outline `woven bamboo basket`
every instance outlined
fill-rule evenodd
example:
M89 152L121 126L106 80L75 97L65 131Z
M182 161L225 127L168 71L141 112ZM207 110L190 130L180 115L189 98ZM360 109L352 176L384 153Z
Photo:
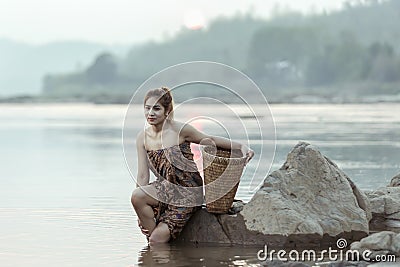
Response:
M232 205L240 180L245 164L246 159L240 150L229 150L220 148L216 148L212 146L202 146L203 165L204 177L206 187L205 192L206 207L208 212L220 214L227 213Z

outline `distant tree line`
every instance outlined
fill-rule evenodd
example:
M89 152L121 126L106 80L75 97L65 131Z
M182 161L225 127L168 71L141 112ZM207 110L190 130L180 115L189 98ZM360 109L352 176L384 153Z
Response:
M294 92L300 94L316 87L321 94L333 92L345 84L360 85L370 84L368 93L400 93L400 60L398 46L400 35L398 28L400 21L397 11L400 10L400 1L348 1L344 9L335 13L304 16L294 13L282 14L270 20L257 19L248 14L238 16L231 18L218 18L206 29L194 31L182 29L179 34L162 42L151 42L133 47L125 58L118 58L107 52L100 54L83 72L45 76L43 83L43 95L67 96L112 97L118 96L125 100L128 95L151 75L166 67L183 62L197 60L207 60L225 63L241 70L255 80L265 92L283 96ZM362 93L362 89L355 92Z
M352 32L343 32L335 39L325 39L323 33L311 28L266 27L256 32L251 43L249 57L248 72L257 79L267 80L271 84L290 86L297 85L308 86L334 85L348 82L367 81L388 83L400 81L400 59L397 55L392 45L385 42L377 41L367 45L362 45Z

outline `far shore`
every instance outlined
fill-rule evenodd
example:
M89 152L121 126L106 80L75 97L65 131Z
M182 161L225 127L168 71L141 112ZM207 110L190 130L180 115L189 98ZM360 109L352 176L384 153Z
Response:
M303 95L299 95L283 97L274 97L268 98L267 96L268 103L273 104L358 104L381 103L400 103L400 94L390 95L366 95L362 97L340 97L324 96L309 94L305 94ZM20 95L16 96L0 97L0 104L5 103L79 103L102 104L129 104L132 95L107 95L77 96L60 97L58 96L34 95ZM252 101L251 96L247 100L249 104L258 103L258 101ZM226 99L225 103L236 103Z

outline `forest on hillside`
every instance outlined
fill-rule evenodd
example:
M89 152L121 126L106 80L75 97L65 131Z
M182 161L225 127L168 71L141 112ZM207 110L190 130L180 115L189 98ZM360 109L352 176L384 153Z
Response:
M93 101L99 103L128 103L135 90L148 78L155 73L169 66L188 61L214 61L229 65L240 70L254 80L271 102L289 102L304 101L305 96L312 96L315 101L338 102L356 102L381 96L400 101L400 53L398 45L400 40L400 1L393 0L389 1L368 0L358 1L348 1L342 10L330 13L303 15L293 12L276 15L268 20L255 18L249 14L243 14L228 18L220 18L213 21L206 29L196 30L183 29L176 35L162 42L149 42L133 46L125 58L120 58L106 51L98 55L89 66L81 72L48 74L43 79L42 98L84 101ZM188 91L186 97L195 96L195 88Z

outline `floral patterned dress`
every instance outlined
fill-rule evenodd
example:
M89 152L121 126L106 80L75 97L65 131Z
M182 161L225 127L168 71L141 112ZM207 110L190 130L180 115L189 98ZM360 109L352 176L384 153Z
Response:
M203 202L203 182L196 165L193 159L193 155L190 148L190 142L186 141L181 144L156 150L147 150L148 159L150 168L157 178L156 180L150 183L156 188L157 193L157 197L159 201L158 206L153 207L156 223L163 222L167 224L171 235L171 239L175 239L183 229L189 219L201 206Z

